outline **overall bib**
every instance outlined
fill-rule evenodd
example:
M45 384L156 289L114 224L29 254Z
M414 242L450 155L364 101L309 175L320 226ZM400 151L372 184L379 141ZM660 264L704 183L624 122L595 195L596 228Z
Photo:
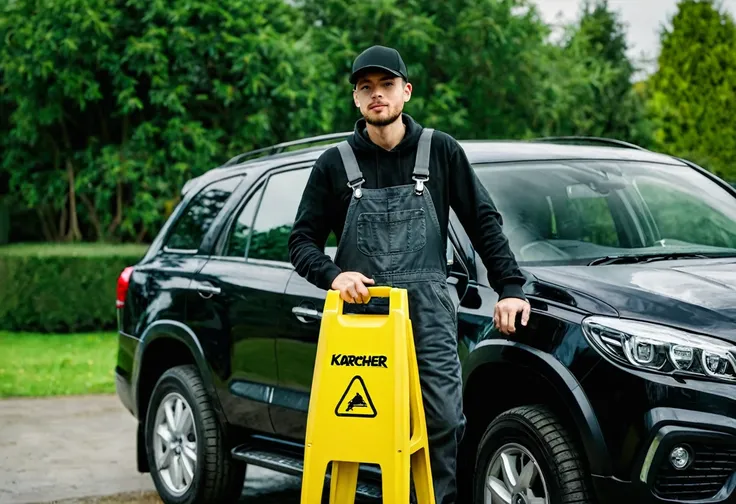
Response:
M335 256L335 263L344 271L357 271L374 280L376 286L389 286L407 289L426 419L431 467L437 504L453 503L456 496L456 465L457 449L465 427L465 418L462 409L461 367L457 353L457 331L455 306L448 292L446 248L430 193L424 185L429 177L430 144L433 130L425 128L420 137L412 180L416 183L378 189L362 189L363 177L352 149L347 142L341 142L338 146L353 195L347 212L345 225ZM374 299L367 305L345 304L345 312L370 313L383 303L389 303L387 298Z

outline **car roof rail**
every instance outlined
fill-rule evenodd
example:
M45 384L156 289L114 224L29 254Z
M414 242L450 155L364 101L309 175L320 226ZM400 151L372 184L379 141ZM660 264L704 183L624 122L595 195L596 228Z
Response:
M303 146L333 140L344 138L352 134L354 131L347 131L343 132L333 133L304 138L292 141L283 142L266 147L246 152L235 156L221 166L230 166L244 161L248 159L259 157L268 156L283 152L285 149L296 146Z
M529 141L534 142L565 143L575 143L578 145L582 145L585 143L595 143L604 145L648 151L649 150L645 148L632 143L610 138L583 136L554 136L550 137L544 137L532 139Z

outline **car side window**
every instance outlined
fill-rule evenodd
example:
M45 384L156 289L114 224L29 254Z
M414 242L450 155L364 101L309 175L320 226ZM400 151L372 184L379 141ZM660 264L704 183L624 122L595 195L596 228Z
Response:
M263 184L257 190L247 197L247 201L240 211L235 220L230 231L223 255L230 257L236 257L245 258L247 251L248 239L253 226L253 222L263 191Z
M710 246L731 248L736 247L736 228L731 217L721 214L714 208L708 206L701 196L695 197L686 189L654 178L644 177L639 177L636 182L637 187L654 219L659 230L661 240L680 241Z
M303 190L307 183L310 173L310 168L303 168L277 173L269 177L258 210L254 223L247 253L247 259L259 259L283 262L289 262L288 240L293 226Z
M168 249L187 250L197 250L209 228L209 227L243 178L241 175L224 179L210 184L203 188L192 200L174 225L165 244Z

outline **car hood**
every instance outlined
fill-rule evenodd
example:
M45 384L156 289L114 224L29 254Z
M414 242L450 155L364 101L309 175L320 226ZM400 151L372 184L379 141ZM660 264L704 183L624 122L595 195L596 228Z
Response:
M719 336L736 344L736 258L718 259L696 259L663 261L641 264L527 268L532 275L549 289L571 290L588 297L592 297L614 309L623 318L631 318L674 326L700 333Z

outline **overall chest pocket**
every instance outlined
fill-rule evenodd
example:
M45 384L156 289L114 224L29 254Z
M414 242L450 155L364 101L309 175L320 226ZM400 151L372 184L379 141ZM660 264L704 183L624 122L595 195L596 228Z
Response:
M369 212L359 214L357 224L357 246L362 253L369 256L374 256L402 254L421 250L427 243L425 214L424 209L412 209L388 212Z

